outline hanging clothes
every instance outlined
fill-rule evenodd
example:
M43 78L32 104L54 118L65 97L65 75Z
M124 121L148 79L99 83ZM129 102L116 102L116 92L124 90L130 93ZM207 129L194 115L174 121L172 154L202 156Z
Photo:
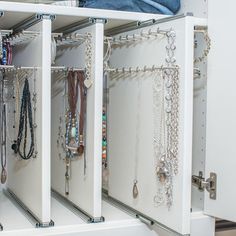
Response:
M122 11L141 12L159 14L173 15L177 13L180 8L180 0L119 0L121 1L113 0L80 0L79 5L80 7L95 8L101 9L118 10Z

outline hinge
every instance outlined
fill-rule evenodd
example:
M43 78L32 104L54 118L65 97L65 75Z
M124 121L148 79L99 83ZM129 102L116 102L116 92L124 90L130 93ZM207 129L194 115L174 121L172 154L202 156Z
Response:
M199 191L204 191L206 189L209 193L209 195L210 199L215 200L216 200L217 182L217 174L215 173L210 173L210 177L206 180L205 179L203 176L203 173L200 171L198 176L194 175L192 177L192 184L197 187L198 187Z

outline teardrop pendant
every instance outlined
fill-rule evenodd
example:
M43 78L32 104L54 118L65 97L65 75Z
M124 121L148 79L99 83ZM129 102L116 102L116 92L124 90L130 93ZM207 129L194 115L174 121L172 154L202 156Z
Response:
M133 189L133 198L136 199L137 198L139 193L138 191L137 182L139 181L135 180L134 182Z
M6 181L7 177L7 173L5 168L3 168L1 174L1 182L3 185Z

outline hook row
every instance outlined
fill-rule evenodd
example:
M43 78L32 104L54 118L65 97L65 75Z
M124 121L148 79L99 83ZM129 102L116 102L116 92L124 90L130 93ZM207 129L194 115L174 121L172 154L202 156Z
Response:
M145 40L153 38L160 36L160 35L165 36L171 31L169 30L160 30L158 27L156 30L150 29L147 31L142 30L140 33L130 34L122 35L118 37L105 37L105 40L109 40L110 41L112 45L118 45L128 43L134 43L137 41ZM106 41L105 42L106 44Z
M52 36L54 37L57 46L63 46L75 44L81 44L89 37L91 37L91 34L88 33L86 34L73 33L65 36L64 37L62 33L54 33Z
M11 46L14 46L26 43L32 40L37 37L40 33L35 31L24 31L17 33L12 34L12 30L11 32L11 34L9 30L9 34L6 34L5 37L5 41L10 43Z
M170 67L160 66L159 67L154 65L151 67L146 66L142 67L137 67L135 68L131 67L125 68L127 67L117 68L108 68L104 70L111 73L129 73L150 72L160 71L169 69L170 70L177 70L180 68L177 66Z

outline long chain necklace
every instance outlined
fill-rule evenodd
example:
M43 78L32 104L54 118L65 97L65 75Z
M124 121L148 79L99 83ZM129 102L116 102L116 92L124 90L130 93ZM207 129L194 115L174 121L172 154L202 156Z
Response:
M31 96L29 88L29 83L27 78L26 77L24 84L23 92L21 100L21 106L19 124L19 129L18 133L17 140L12 146L12 148L15 152L19 154L22 159L27 160L31 158L34 152L34 131L32 115L31 100ZM30 134L31 142L30 147L28 153L26 153L27 142L28 124L29 122ZM20 148L23 136L24 136L23 151Z
M84 84L87 89L88 89L92 86L93 82L91 73L92 61L92 35L89 33L87 33L86 36L85 45L86 43L85 50L85 66L86 68L85 73L85 77Z
M2 167L1 176L1 182L3 185L6 181L7 177L6 164L7 164L6 157L6 104L5 106L3 91L4 93L4 72L2 72L1 89L1 130L2 128L1 137L1 169Z
M139 154L140 140L139 136L140 128L140 112L139 114L141 99L141 88L142 90L141 83L141 79L138 79L138 86L137 103L137 112L138 110L136 125L136 134L135 151L135 160L134 175L134 179L132 193L134 199L136 199L137 198L139 193L138 186L138 170Z
M36 84L37 80L36 79L36 70L34 67L33 76L33 96L32 100L33 102L33 120L34 136L34 151L33 158L36 158L38 154L37 145L37 141L36 139L37 135L36 131L37 132L36 114L37 108L37 99Z
M178 121L179 117L179 72L178 67L175 66L175 60L174 55L176 47L175 44L175 32L171 31L167 33L167 38L168 44L166 48L167 52L167 56L166 61L168 66L174 68L167 69L163 69L162 73L163 77L161 93L161 97L158 101L157 86L154 81L153 91L154 97L154 123L156 123L157 115L161 108L160 127L159 131L161 135L158 135L158 125L155 125L154 136L154 154L157 160L155 169L158 183L156 184L159 186L156 194L154 197L154 201L155 205L159 205L166 204L169 209L172 205L173 199L173 176L178 173L178 141L179 137L178 135L179 131L178 129L179 125ZM161 103L159 104L160 99Z

